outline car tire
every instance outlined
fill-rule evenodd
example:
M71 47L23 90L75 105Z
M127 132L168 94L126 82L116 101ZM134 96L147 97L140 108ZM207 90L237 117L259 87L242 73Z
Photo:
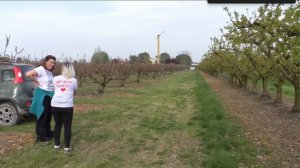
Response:
M14 105L10 103L2 103L4 104L0 104L0 126L12 126L18 123L21 117L18 113Z

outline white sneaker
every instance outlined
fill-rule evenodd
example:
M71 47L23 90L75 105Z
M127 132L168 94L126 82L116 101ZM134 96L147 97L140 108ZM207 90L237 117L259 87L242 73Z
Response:
M56 149L60 149L61 147L61 145L55 145L54 148Z
M71 146L68 148L64 148L64 152L67 153L71 152L72 151L72 147Z

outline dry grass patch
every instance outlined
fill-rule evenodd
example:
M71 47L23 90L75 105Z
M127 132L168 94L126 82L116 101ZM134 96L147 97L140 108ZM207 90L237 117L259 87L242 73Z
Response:
M12 132L7 132L3 133L4 132L0 133L0 156L2 156L11 152L15 150L19 150L30 144L33 144L33 134L28 133Z
M90 111L102 110L109 109L115 107L112 105L106 105L98 104L100 105L88 104L75 104L74 107L74 112L77 113L86 113Z
M135 97L138 95L131 93L117 92L113 92L115 93L110 93L106 96L111 97L123 97L130 98Z
M137 152L133 154L129 157L127 157L127 166L134 162L143 161L146 165L150 165L155 166L160 165L167 168L182 167L190 167L191 165L195 166L196 165L190 162L196 162L197 167L201 167L200 162L201 164L201 156L202 156L200 148L200 144L199 140L192 137L185 132L175 132L171 133L168 133L160 137L157 137L157 141L155 140L146 140L145 144L139 148L144 149Z

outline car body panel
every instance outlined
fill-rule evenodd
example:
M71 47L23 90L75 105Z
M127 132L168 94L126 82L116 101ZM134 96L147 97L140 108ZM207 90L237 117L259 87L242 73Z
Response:
M35 88L34 82L27 78L25 74L28 71L35 68L33 65L28 64L6 63L0 63L0 104L5 102L9 102L13 104L16 108L19 114L24 115L29 113L29 109L28 104L27 102L31 102L32 101L34 86ZM21 68L22 74L24 81L23 83L15 83L14 80L14 74L12 79L9 78L11 77L5 77L11 75L10 71L14 73L13 68L17 66Z

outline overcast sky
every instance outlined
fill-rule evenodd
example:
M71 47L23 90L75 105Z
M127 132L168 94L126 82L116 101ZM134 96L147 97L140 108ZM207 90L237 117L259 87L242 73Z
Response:
M11 35L11 43L8 49L9 53L14 51L14 47L24 48L23 54L28 54L40 58L48 53L57 56L58 58L62 56L83 57L84 53L89 59L97 47L101 47L101 50L106 51L111 58L128 58L130 54L137 54L143 52L148 52L153 59L157 52L156 36L163 31L165 31L160 38L160 44L161 52L168 52L174 59L181 51L189 51L194 62L200 61L203 54L207 51L210 44L210 37L220 36L220 28L225 27L228 17L222 7L226 6L232 11L236 10L245 14L247 7L250 12L258 8L262 4L209 4L205 1L127 1L92 1L88 2L80 1L65 2L45 1L28 1L22 2L18 1L8 2L1 1L0 4L0 52L4 51L5 39L5 35Z

